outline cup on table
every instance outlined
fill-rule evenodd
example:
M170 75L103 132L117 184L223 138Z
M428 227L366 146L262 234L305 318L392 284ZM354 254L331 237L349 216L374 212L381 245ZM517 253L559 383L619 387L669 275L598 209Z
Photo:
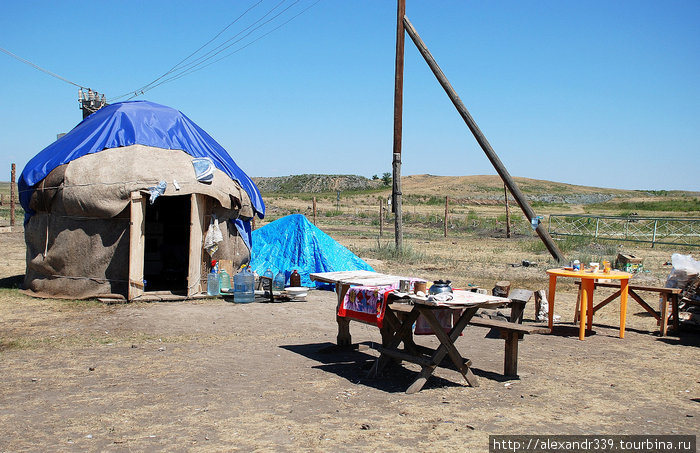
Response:
M402 279L399 283L399 291L403 293L409 293L410 291L410 280L406 280Z
M414 291L417 295L418 292L422 292L425 294L427 291L427 282L420 281L416 281L414 284Z
M594 274L595 273L599 272L600 268L600 267L599 263L595 262L591 262L590 264L591 270Z

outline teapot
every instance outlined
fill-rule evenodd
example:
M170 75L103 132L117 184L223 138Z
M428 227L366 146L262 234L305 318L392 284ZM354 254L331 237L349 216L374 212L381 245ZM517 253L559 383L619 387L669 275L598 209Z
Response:
M453 291L450 280L440 280L434 281L429 290L429 294L433 295L443 293L452 293Z

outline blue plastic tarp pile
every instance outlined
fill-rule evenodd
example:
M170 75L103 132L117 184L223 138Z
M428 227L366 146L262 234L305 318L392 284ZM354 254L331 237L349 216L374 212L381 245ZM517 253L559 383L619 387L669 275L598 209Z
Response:
M251 268L261 276L269 267L275 275L280 271L286 272L287 280L291 272L296 269L301 276L301 285L311 287L321 287L328 286L310 281L309 274L317 272L327 272L357 270L366 270L373 271L372 267L307 220L305 216L298 214L294 214L282 218L268 224L252 232L252 249Z

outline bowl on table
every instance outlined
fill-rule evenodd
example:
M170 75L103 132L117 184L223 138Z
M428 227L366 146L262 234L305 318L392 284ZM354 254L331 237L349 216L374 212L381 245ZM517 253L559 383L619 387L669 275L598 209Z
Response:
M308 292L308 288L306 287L288 287L284 290L290 298L295 299L302 298L306 297Z

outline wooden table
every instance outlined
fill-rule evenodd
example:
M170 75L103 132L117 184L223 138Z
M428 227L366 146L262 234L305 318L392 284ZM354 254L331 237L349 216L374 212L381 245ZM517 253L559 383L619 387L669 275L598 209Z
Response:
M624 338L628 292L629 277L633 276L629 273L618 271L612 271L608 273L601 272L581 271L574 271L561 268L547 270L549 277L549 316L548 321L550 330L553 326L553 322L556 282L557 277L577 278L581 280L581 301L579 336L579 340L585 340L586 323L589 330L592 328L592 320L594 312L593 303L594 284L596 279L611 279L620 281L620 332L619 337Z
M415 380L406 391L407 395L420 391L433 372L447 355L470 386L477 387L479 382L470 370L471 361L463 358L454 344L479 308L498 306L511 301L506 298L481 294L473 292L455 290L454 299L445 305L435 306L424 297L410 296L410 303L405 299L395 301L388 306L385 319L392 327L393 334L383 346L379 348L380 355L369 374L375 376L381 371L391 358L408 361L420 365L422 368ZM420 314L425 318L441 343L437 350L417 345L412 341L412 326ZM464 310L448 334L444 331L433 311L442 308ZM403 341L404 350L398 348ZM403 316L395 315L403 312Z
M355 271L345 271L318 273L310 273L310 280L326 283L334 284L337 297L337 302L336 313L337 313L349 288L354 285L369 286L381 286L398 285L400 280L410 280L410 277L405 277L383 274L371 271L361 270ZM336 320L338 325L337 346L352 346L351 335L349 329L350 318L341 317L336 315ZM382 335L387 336L386 332L382 329Z

